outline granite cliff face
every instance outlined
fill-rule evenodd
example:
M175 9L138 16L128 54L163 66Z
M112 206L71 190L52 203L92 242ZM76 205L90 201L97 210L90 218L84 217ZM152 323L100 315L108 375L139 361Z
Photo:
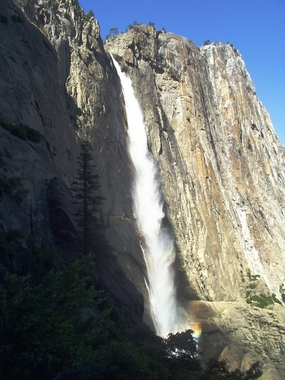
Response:
M190 282L194 283L200 298L211 300L235 300L245 295L241 279L243 273L259 274L270 291L277 294L284 277L284 230L285 216L282 209L285 201L284 183L284 149L276 137L269 116L256 96L254 87L246 70L240 54L233 46L217 43L198 48L190 41L178 36L166 33L157 33L150 27L142 27L107 42L107 48L114 54L123 58L133 82L144 113L151 148L158 162L163 183L168 215L174 228L183 266Z
M275 294L280 298L279 290L285 275L284 259L285 195L284 148L276 136L268 114L257 97L254 86L246 69L240 53L230 44L215 43L198 48L189 40L169 33L156 32L152 27L138 26L124 34L108 40L105 48L113 53L131 77L139 100L144 113L150 147L157 160L163 185L168 217L174 229L181 266L188 280L190 299L194 289L200 299L217 302L192 304L189 314L201 321L204 329L204 346L216 347L216 355L227 359L244 369L245 363L259 359L264 361L264 379L281 379L284 372L283 358L284 332L283 327L284 309L278 304L272 313L274 322L269 322L269 315L258 309L253 313L243 300L250 302L250 296L270 295ZM213 316L218 309L217 320L204 318L205 314ZM270 331L273 325L277 328L274 334ZM263 346L262 341L267 341L268 347ZM237 301L228 304L223 301ZM243 307L238 301L244 302Z
M214 356L229 359L232 366L244 369L257 359L263 363L264 379L282 379L285 373L284 360L284 305L275 304L270 310L251 307L244 301L254 295L275 295L281 300L280 286L285 280L285 217L283 209L285 202L285 150L276 136L268 114L258 99L240 54L232 45L217 43L198 48L190 40L168 33L157 32L152 26L138 26L102 44L98 22L81 10L76 0L13 0L0 3L0 14L7 18L7 23L0 22L1 61L0 84L0 119L11 124L26 124L40 132L44 137L40 143L23 141L1 128L0 152L5 164L2 170L6 177L14 175L21 177L24 187L30 191L20 207L6 193L1 196L0 227L5 230L17 228L26 234L31 233L31 219L34 234L44 247L55 247L65 254L76 244L77 229L72 217L71 195L69 189L76 173L76 164L81 138L88 138L92 144L103 195L106 199L102 206L101 217L107 227L106 235L126 276L118 276L118 263L110 263L102 269L102 280L124 306L127 313L135 320L144 314L144 320L151 326L145 281L146 271L139 244L140 238L132 211L131 194L133 171L127 147L127 126L120 84L108 52L112 53L131 78L145 118L149 146L157 161L164 191L166 214L175 234L177 250L177 275L179 296L189 315L189 320L201 323L204 332L200 341L206 358Z
M74 208L70 188L75 178L81 140L88 138L92 143L97 172L100 177L101 192L106 198L99 215L107 228L106 233L111 245L115 248L119 262L123 258L125 271L132 282L123 276L118 262L108 262L101 270L101 281L123 304L133 319L142 318L144 308L142 294L147 298L143 280L145 272L144 262L141 256L130 198L131 168L126 147L125 117L121 103L119 81L103 48L97 21L86 17L76 1L64 2L45 1L39 2L25 1L16 3L23 7L24 13L13 3L5 0L0 3L0 13L5 21L0 23L1 46L0 99L0 119L6 123L17 125L27 125L42 134L43 138L39 143L24 141L12 135L1 126L0 155L5 164L0 173L5 180L15 176L21 179L24 189L30 191L20 205L5 192L1 192L0 226L2 230L19 229L26 235L33 233L41 247L47 249L54 248L65 257L78 248L77 226L73 219ZM132 283L136 283L137 291Z

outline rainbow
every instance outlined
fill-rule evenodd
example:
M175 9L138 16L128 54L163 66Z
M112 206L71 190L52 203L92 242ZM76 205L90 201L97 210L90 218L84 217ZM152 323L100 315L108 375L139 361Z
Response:
M193 330L194 331L193 336L194 339L199 339L201 337L202 331L202 327L200 322L194 322L196 323L191 323L190 326L191 330Z

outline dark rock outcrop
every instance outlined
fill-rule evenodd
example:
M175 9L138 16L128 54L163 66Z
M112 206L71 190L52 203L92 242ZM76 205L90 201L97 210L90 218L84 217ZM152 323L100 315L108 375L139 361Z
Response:
M96 172L100 177L101 192L106 199L101 209L101 218L106 226L106 235L118 258L107 258L101 266L102 287L110 290L116 299L121 302L132 320L142 318L145 308L142 302L142 294L148 299L144 283L145 270L137 237L137 230L131 207L131 168L126 147L125 119L120 94L120 85L109 58L104 51L97 21L86 16L76 1L56 3L52 1L15 1L3 0L0 5L0 13L4 22L0 22L1 71L0 76L0 119L6 124L17 126L26 125L42 135L40 142L25 141L11 134L0 125L0 154L5 166L1 168L1 178L17 177L28 192L20 205L5 192L1 192L0 225L2 230L18 229L26 236L32 233L40 246L45 249L56 249L59 255L66 258L78 248L77 228L73 215L75 210L70 189L77 172L77 159L82 139L90 139L93 148Z

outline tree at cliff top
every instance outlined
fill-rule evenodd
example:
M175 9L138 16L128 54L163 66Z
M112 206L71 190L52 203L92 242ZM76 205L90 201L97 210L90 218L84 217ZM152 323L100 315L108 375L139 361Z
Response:
M100 255L104 249L110 251L110 247L104 237L102 232L103 226L98 217L99 207L102 203L103 197L97 194L97 192L100 187L98 182L99 176L93 173L96 166L92 164L93 157L91 144L87 141L83 141L81 145L81 152L78 161L79 167L77 171L77 177L72 189L74 191L76 200L75 203L79 205L76 215L78 224L82 235L82 250L85 255L89 252L95 252Z

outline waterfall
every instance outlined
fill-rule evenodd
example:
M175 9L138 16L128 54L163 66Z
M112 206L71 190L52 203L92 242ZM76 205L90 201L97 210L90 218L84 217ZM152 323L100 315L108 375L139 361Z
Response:
M133 90L131 80L126 74L122 72L119 65L112 57L115 66L121 81L125 102L128 125L129 145L129 150L135 169L135 174L133 190L132 194L133 198L133 209L139 229L145 239L142 248L148 273L148 279L147 284L152 311L152 315L157 334L165 338L170 333L174 333L185 330L187 328L182 311L177 302L176 291L174 280L174 275L172 266L175 259L175 251L173 238L167 228L163 226L163 219L165 215L163 209L163 198L160 180L156 164L154 158L148 149L147 138L142 112Z

